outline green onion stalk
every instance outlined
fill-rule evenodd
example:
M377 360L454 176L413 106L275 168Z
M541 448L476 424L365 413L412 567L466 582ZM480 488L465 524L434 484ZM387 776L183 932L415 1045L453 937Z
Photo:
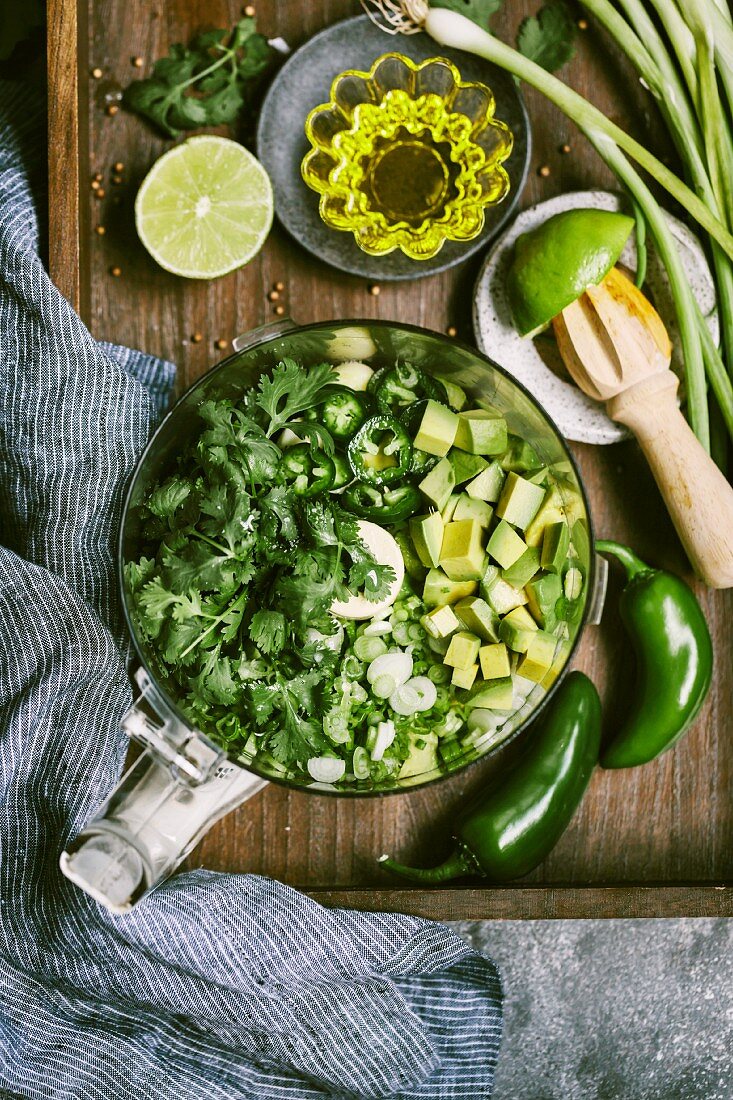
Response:
M706 372L729 433L733 438L733 387L690 288L675 242L660 207L629 160L648 172L709 234L721 298L721 318L728 360L733 364L733 243L727 195L733 176L725 178L724 165L733 164L728 121L712 82L717 66L729 66L721 80L733 106L733 22L714 0L651 0L657 10L666 14L662 22L676 59L676 64L639 0L619 0L626 18L606 0L580 0L603 23L626 53L658 101L687 169L692 189L654 155L563 82L458 12L432 7L424 0L361 0L372 19L390 33L425 31L439 44L481 56L537 89L572 119L624 185L644 219L667 271L676 311L684 358L689 420L701 443L709 448L709 420L707 403ZM691 4L698 10L698 19L684 20ZM715 169L708 161L715 155ZM708 68L702 73L701 59Z

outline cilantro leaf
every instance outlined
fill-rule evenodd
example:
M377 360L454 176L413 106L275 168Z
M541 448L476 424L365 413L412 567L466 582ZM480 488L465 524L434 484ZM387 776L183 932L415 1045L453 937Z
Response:
M293 360L286 358L274 368L270 377L263 375L260 380L256 401L258 405L268 416L270 421L266 434L270 437L281 428L293 417L314 407L323 396L323 389L336 381L337 377L332 365L324 362L305 369Z
M180 44L171 45L168 57L161 58L155 63L152 76L129 85L122 98L125 105L153 122L169 137L178 137L181 131L206 126L217 126L234 121L245 104L251 99L256 79L266 71L276 55L263 35L256 33L254 18L242 18L227 37L225 30L214 30L198 35L187 48Z
M502 0L432 0L432 6L443 8L456 12L472 20L486 30L489 18L500 9Z
M178 508L185 502L192 492L192 484L176 476L169 479L153 491L146 502L148 509L156 516L160 518L167 518L172 517Z
M535 16L526 18L520 25L517 37L517 47L522 54L548 71L553 72L561 67L575 55L574 41L576 30L576 25L568 8L562 0L550 0Z
M283 648L287 632L287 626L285 617L281 612L266 610L260 610L253 615L249 624L249 634L256 647L269 656L273 656L279 653Z

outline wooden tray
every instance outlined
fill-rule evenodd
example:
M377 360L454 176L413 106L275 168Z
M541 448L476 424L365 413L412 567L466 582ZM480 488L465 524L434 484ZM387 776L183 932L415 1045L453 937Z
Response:
M300 887L327 903L367 909L390 908L442 919L733 915L733 740L731 736L733 599L698 588L716 641L717 672L707 705L691 732L676 750L641 770L596 773L581 810L547 862L517 886L487 889L470 884L444 889L405 888L381 871L374 860L383 850L429 864L448 850L446 838L453 812L497 764L487 761L431 789L366 801L339 800L270 786L212 830L189 863L223 870L261 872ZM242 271L209 285L176 279L156 267L136 240L131 209L137 186L152 161L169 145L136 116L104 113L109 100L174 43L207 26L230 26L240 13L235 0L49 0L49 263L53 278L98 337L138 347L176 361L183 387L225 354L214 345L274 318L267 294L276 280L286 284L280 301L297 322L352 316L395 318L444 331L451 324L469 341L471 293L479 262L409 285L384 284L376 298L364 283L317 263L276 227L260 256ZM598 533L628 542L651 561L686 574L688 567L651 478L633 443L604 448L574 447L591 499ZM567 189L614 186L607 172L574 128L536 94L526 95L534 124L535 156L524 205ZM593 28L582 34L577 58L565 69L564 78L646 141L662 132L647 96ZM628 699L632 660L615 610L620 583L614 569L603 627L587 629L577 662L595 681L603 695L607 725L612 729ZM262 7L261 30L283 37L294 47L327 23L357 10L345 0L301 0ZM536 0L508 3L494 24L497 33L510 38L519 19L537 9ZM96 199L89 185L95 171L103 173L104 199ZM121 185L111 183L111 166L121 160L125 166ZM134 57L143 59L142 71L131 64ZM385 51L400 43L385 38Z

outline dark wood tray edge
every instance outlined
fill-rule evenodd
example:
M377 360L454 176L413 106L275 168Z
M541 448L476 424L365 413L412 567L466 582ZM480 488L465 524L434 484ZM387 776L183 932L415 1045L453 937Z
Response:
M406 888L310 889L305 891L310 897L327 907L338 907L369 911L391 910L441 921L490 919L498 920L609 919L697 917L733 917L733 884L682 884L669 885L624 884L603 886L546 886L433 889Z

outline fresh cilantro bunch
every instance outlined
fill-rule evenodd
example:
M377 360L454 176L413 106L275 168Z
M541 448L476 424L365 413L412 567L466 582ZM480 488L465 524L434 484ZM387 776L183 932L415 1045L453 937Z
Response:
M287 358L240 401L208 400L199 405L200 431L185 449L169 477L155 485L138 512L138 529L143 532L139 558L126 564L125 573L138 631L154 657L160 674L193 721L216 740L242 747L252 730L257 730L258 747L291 768L328 748L321 717L332 692L336 656L324 642L338 630L329 610L334 599L346 599L357 589L376 601L385 595L394 576L392 569L376 562L359 536L358 521L341 509L333 495L307 501L280 479L281 450L273 437L332 393L336 377L329 363L307 368ZM333 454L333 440L324 427L298 420L298 434Z
M195 37L188 48L178 43L170 47L169 55L156 61L151 77L132 83L125 91L123 101L129 108L146 117L171 138L179 137L181 131L233 122L252 95L258 78L268 69L275 55L266 38L255 31L255 19L246 16L238 22L230 33L222 29L208 31Z

